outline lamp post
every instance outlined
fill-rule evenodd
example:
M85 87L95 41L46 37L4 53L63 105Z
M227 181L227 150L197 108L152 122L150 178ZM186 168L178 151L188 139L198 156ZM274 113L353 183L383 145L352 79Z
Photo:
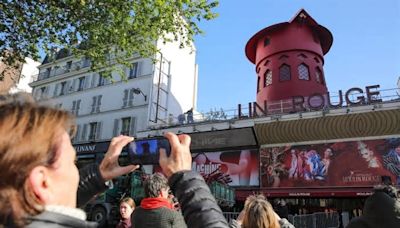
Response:
M134 88L133 91L133 93L138 94L136 95L142 94L144 96L144 100L147 101L147 97L140 88Z

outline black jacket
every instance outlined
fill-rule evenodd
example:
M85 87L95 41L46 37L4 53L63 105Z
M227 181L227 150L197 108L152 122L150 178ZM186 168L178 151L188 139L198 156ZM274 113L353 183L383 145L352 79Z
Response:
M180 204L187 227L194 228L209 228L218 227L220 228L229 227L223 214L215 199L212 195L208 186L202 177L198 173L191 171L184 171L173 174L169 179L169 183L170 187Z
M346 228L400 228L400 201L393 198L383 192L376 192L368 198L364 204L363 215L352 220L350 222Z
M76 218L58 213L46 211L43 212L29 219L29 224L24 227L29 228L68 228L93 228L97 227L98 224L94 222L87 222L87 221Z
M179 212L163 207L158 208L154 209L144 209L141 207L137 207L134 211L131 216L132 217L131 221L133 227L142 228L140 227L147 228L186 228L186 225L182 216Z
M77 197L77 206L81 208L96 195L103 192L109 188L105 185L105 181L101 176L99 168L100 167L96 164L90 164L79 170L79 174L80 178L79 183Z

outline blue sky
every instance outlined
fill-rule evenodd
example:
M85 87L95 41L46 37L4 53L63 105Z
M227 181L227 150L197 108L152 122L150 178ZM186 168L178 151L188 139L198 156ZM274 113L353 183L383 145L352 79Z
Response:
M258 31L273 24L288 21L303 7L317 22L330 30L333 35L333 44L330 50L325 56L324 72L329 92L337 92L340 88L344 91L352 87L364 88L369 85L380 84L382 89L396 88L397 80L400 75L400 0L325 0L321 1L310 0L220 0L220 5L215 11L220 14L216 20L200 23L201 28L205 31L205 35L197 36L195 40L197 51L197 62L199 66L199 77L197 111L207 112L211 109L236 109L238 103L245 104L256 99L256 75L254 65L245 57L244 48L248 40Z

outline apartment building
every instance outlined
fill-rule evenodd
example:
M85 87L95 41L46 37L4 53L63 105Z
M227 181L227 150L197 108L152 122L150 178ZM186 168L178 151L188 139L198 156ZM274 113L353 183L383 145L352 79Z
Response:
M78 144L93 143L108 140L119 134L132 135L166 124L171 121L171 117L176 117L192 108L196 108L197 84L197 66L195 62L195 52L194 47L179 48L178 42L165 44L161 41L157 41L157 46L160 51L155 57L156 61L150 58L142 58L137 54L127 60L132 64L128 67L117 65L115 67L126 74L126 80L122 80L121 73L117 70L112 71L112 79L104 77L104 71L108 66L97 72L90 72L90 60L83 58L77 58L73 56L66 50L60 50L53 56L47 56L39 68L38 79L30 84L33 89L33 96L40 102L70 111L76 116L77 128L77 133L73 143Z

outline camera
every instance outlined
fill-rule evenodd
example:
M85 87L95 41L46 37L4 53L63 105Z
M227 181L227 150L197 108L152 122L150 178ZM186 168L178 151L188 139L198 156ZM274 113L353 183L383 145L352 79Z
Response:
M128 154L130 163L133 164L147 165L148 164L158 164L159 160L160 150L165 150L168 157L170 154L171 148L168 140L164 137L155 137L153 138L149 138L136 140L132 142L128 145Z

